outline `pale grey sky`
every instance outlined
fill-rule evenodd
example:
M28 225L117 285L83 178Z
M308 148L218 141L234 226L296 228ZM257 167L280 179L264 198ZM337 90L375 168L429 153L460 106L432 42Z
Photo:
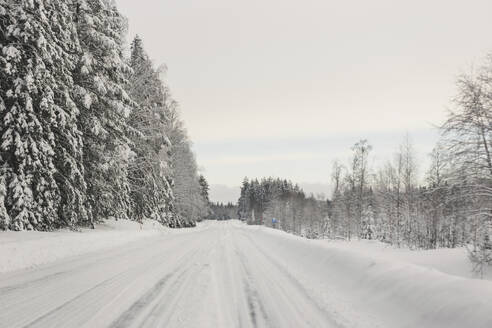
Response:
M177 101L181 104L182 114L194 143L199 164L212 185L238 186L244 176L257 177L272 175L288 178L304 184L307 190L317 191L328 183L332 159L348 160L350 146L361 138L367 138L373 146L374 165L390 157L407 132L411 135L423 162L438 137L431 125L441 123L454 92L454 82L457 75L470 69L473 64L478 64L486 53L492 50L492 18L492 0L425 0L401 1L395 0L349 1L309 0L298 1L282 0L139 0L117 0L120 9L129 19L131 36L137 33L143 38L147 50L157 65L164 63L168 66L167 80ZM223 201L236 199L237 193L228 197L223 186L212 190L212 198Z

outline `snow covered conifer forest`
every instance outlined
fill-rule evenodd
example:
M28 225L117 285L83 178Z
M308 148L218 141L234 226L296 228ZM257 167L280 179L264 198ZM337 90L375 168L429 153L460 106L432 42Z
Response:
M208 202L203 197L195 160L185 128L179 116L178 104L173 100L169 88L161 77L164 72L153 64L146 52L142 41L138 36L132 41L129 54L125 53L127 22L111 0L22 0L18 1L2 0L0 4L0 85L0 129L1 133L0 156L0 230L51 230L62 227L74 228L93 225L107 218L138 220L150 218L170 227L194 226L207 210Z

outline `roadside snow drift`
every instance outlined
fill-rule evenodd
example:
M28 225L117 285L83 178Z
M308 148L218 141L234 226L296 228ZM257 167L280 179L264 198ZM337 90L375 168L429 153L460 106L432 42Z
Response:
M9 231L0 233L0 273L35 267L40 265L49 263L72 256L85 254L91 252L119 246L130 242L164 233L170 230L154 221L145 220L142 225L132 221L124 220L108 220L103 224L97 225L95 229L83 229L79 232L64 230L53 232L45 232L25 231L17 232Z
M332 244L326 241L308 240L281 232L262 227L249 227L251 237L257 245L268 251L271 259L283 267L329 308L340 314L343 322L349 326L364 326L358 321L364 317L377 319L376 323L388 327L477 327L492 328L492 282L487 280L468 279L443 273L435 269L395 260L395 253L386 257L356 248L351 250L350 245L341 247L338 243Z

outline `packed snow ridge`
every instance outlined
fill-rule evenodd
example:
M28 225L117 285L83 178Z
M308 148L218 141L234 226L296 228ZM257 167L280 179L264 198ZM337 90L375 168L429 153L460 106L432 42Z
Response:
M377 242L335 242L323 240L309 240L262 226L248 226L238 221L219 222L209 221L191 229L171 230L147 222L142 226L124 220L110 223L93 231L44 233L32 232L0 233L0 306L0 327L159 327L460 327L492 327L492 284L490 280L472 278L464 250L407 251L386 247Z

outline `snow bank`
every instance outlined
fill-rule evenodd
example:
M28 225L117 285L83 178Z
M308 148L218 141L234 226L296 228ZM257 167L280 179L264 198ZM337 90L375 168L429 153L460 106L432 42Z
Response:
M349 242L337 240L338 241L322 241L336 248L356 251L367 256L395 261L399 261L409 263L428 268L437 270L444 273L470 279L481 279L492 280L492 268L485 273L483 277L473 271L471 262L468 257L468 252L465 247L455 248L444 248L429 250L411 250L407 248L398 248L378 241L360 240L354 240Z
M142 225L132 221L124 220L109 220L104 223L96 226L96 229L84 229L79 232L64 230L53 232L41 232L27 231L15 232L9 231L0 233L0 273L30 268L53 262L60 259L118 246L133 241L154 236L165 233L169 233L170 229L164 227L155 221L145 220Z
M391 249L384 249L379 245L368 246L361 243L345 243L308 240L263 227L244 227L248 229L257 229L253 239L259 247L274 255L271 260L282 266L317 298L324 306L339 315L339 321L342 326L350 326L365 327L360 323L361 318L373 318L374 322L366 326L399 327L460 327L488 328L492 327L492 281L466 278L439 271L435 268L440 266L428 259L438 259L435 254L415 251L411 256L402 251ZM455 267L453 270L464 271Z

